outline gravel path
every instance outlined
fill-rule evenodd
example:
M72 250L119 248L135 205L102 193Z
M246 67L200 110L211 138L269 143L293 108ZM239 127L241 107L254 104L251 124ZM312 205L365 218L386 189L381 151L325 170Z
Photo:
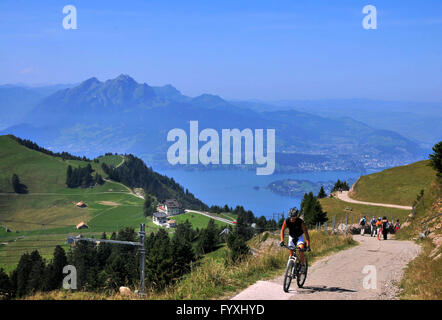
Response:
M298 288L295 280L293 281L288 294L283 291L283 276L267 281L259 281L231 299L236 300L311 300L346 299L359 300L368 299L373 300L378 299L387 300L396 299L399 291L397 284L400 280L407 264L419 254L421 248L416 244L409 241L401 241L395 240L379 241L375 237L355 235L354 239L360 243L358 246L337 253L319 260L309 267L308 275L303 288ZM376 273L376 288L364 289L363 282L365 277L375 272L363 273L364 266L374 266ZM314 243L311 248L314 250Z
M186 209L185 210L186 213L191 212L206 216L212 219L218 220L222 222L224 222L231 225L234 225L234 223L230 220L218 217L215 216L208 213L201 211L199 211Z
M347 202L359 204L387 207L391 208L395 208L407 210L412 210L412 206L404 206L391 204L377 203L355 200L349 197L348 192L349 191L343 191L341 192L336 192L336 196L341 200Z

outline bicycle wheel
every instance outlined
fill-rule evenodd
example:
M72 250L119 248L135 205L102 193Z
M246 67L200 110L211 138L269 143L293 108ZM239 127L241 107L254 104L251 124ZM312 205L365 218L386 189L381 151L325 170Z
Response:
M300 270L300 268L298 268L297 277L297 284L299 288L303 287L304 284L307 276L308 266L308 261L307 257L305 257L305 261L306 265L305 266L305 272L301 273ZM299 263L301 267L301 262L299 262Z
M288 292L292 279L294 275L294 269L295 263L293 259L289 259L289 262L288 262L285 274L283 287L284 291L284 292Z

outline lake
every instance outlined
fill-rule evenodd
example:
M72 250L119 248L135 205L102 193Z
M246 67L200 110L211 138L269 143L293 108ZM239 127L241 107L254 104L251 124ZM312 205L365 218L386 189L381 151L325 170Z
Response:
M173 170L162 170L154 169L160 173L172 177L180 184L209 206L214 205L224 206L226 204L232 207L238 205L242 205L247 210L252 210L256 217L263 215L267 218L273 218L273 213L287 213L290 208L295 206L300 208L301 198L293 198L276 194L265 188L272 181L284 179L308 180L313 182L326 181L346 180L351 178L356 179L361 175L357 172L334 171L326 172L314 172L283 174L276 174L265 176L258 176L255 171L226 170L200 171L188 171L179 169ZM253 187L259 186L258 190Z

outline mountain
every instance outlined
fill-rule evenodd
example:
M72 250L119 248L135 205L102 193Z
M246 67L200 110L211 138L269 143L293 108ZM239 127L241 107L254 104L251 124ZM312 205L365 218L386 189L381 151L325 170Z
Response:
M330 118L349 117L362 122L374 128L392 130L418 143L422 146L428 149L442 138L442 116L440 112L442 108L442 103L432 102L383 101L381 100L359 99L330 99L326 100L291 100L271 101L267 102L263 101L232 101L231 103L239 107L250 109L260 112L282 110L280 111L295 110Z
M263 129L272 128L276 130L277 155L283 155L285 165L276 158L278 170L294 171L311 170L359 170L363 168L386 167L405 163L420 159L427 152L420 148L418 144L392 131L375 129L362 122L346 117L333 119L294 110L260 112L237 106L215 95L205 94L194 98L185 96L171 85L156 87L138 83L128 75L121 75L116 78L102 82L95 78L91 78L74 87L60 90L38 102L34 109L24 117L22 123L10 127L1 133L9 133L33 140L49 149L56 151L66 150L92 157L104 152L133 153L139 155L150 165L161 167L168 167L166 152L171 143L166 138L170 129L179 128L189 132L189 121L198 119L200 131L205 128L211 128L217 130L238 128ZM325 156L324 161L307 164L299 159L299 155L306 155L307 160L313 155Z
M0 85L0 112L2 116L0 119L0 130L21 123L26 115L31 112L37 103L45 97L50 95L61 89L64 89L72 85L57 85L33 87L22 85Z

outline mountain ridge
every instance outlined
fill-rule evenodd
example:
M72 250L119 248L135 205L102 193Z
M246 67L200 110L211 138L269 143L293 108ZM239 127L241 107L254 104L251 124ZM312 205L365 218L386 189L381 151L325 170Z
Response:
M198 120L201 128L212 128L219 131L225 128L277 129L277 152L301 154L314 154L327 155L330 159L343 158L344 168L390 166L418 160L425 152L415 143L392 131L372 128L364 123L351 118L335 119L327 118L301 111L293 110L257 112L251 109L239 107L217 95L205 94L195 97L187 97L171 85L152 87L145 83L138 83L128 75L122 74L115 78L102 81L92 77L73 87L60 90L40 101L33 111L29 113L20 126L12 126L2 132L15 134L35 141L56 151L69 145L71 152L81 152L93 157L90 152L106 152L110 150L123 153L127 152L141 155L150 163L168 167L165 156L169 144L166 140L167 132L175 128L181 128L188 132L188 121Z

